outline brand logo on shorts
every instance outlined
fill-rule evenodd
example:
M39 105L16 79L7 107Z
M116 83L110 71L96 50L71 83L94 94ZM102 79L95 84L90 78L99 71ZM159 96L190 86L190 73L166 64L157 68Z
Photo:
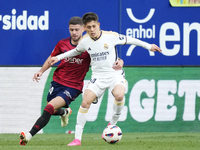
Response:
M68 97L71 99L72 99L71 95L69 91L65 90L63 93Z
M54 89L54 87L51 87L49 90L50 95L51 95ZM52 85L51 84L51 86L52 86Z

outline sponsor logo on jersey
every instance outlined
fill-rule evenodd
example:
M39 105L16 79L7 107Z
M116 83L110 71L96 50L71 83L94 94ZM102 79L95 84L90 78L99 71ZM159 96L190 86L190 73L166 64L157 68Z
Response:
M91 57L94 57L105 56L109 54L108 50L107 52L102 52L96 53L96 52L92 54L91 53Z
M99 61L106 60L107 59L107 55L109 55L109 54L108 50L107 52L102 52L96 53L96 52L90 55L92 60L95 61Z
M88 50L89 51L92 49L89 47Z
M81 65L83 63L83 59L78 58L74 57L68 57L70 58L66 58L64 59L66 63L67 62Z

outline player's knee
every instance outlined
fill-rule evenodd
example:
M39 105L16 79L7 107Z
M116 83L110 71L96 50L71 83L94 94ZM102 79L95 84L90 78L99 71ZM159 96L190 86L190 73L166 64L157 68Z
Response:
M84 108L90 109L89 108L91 104L92 103L90 103L87 101L82 101L81 107L82 106Z
M120 93L118 93L114 95L115 99L115 100L119 102L123 100L124 96L124 94Z
M52 115L54 113L54 109L53 105L49 104L48 103L44 109L44 111L48 112Z

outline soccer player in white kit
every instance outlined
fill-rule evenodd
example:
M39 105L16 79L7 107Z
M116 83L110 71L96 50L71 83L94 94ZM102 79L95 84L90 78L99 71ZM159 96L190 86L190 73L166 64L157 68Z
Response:
M153 44L149 44L140 40L130 37L119 34L115 32L110 31L104 31L100 29L100 24L98 21L98 16L94 13L90 12L85 14L82 18L84 25L85 30L87 33L80 42L76 48L70 51L56 56L57 57L52 57L50 61L51 66L60 60L68 57L72 57L77 55L81 55L82 52L87 51L91 58L91 62L92 76L89 84L87 88L84 93L83 100L78 112L77 117L77 123L75 129L75 138L72 142L67 145L70 146L76 146L81 145L81 142L83 130L86 120L87 113L92 102L102 95L105 91L105 90L109 88L115 98L114 102L112 118L109 124L115 125L119 118L125 102L124 97L125 91L127 87L123 69L117 71L112 68L114 63L118 58L116 49L116 45L120 45L129 44L140 46L146 49L154 52L156 51L161 52L161 49L157 45Z

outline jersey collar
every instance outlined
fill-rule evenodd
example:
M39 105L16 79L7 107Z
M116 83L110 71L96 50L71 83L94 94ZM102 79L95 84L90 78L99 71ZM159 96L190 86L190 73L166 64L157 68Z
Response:
M100 39L102 35L102 31L101 30L100 36L96 39L90 38L94 41L96 41Z
M74 47L78 46L73 44L72 44L71 40L72 40L70 36L70 44Z

